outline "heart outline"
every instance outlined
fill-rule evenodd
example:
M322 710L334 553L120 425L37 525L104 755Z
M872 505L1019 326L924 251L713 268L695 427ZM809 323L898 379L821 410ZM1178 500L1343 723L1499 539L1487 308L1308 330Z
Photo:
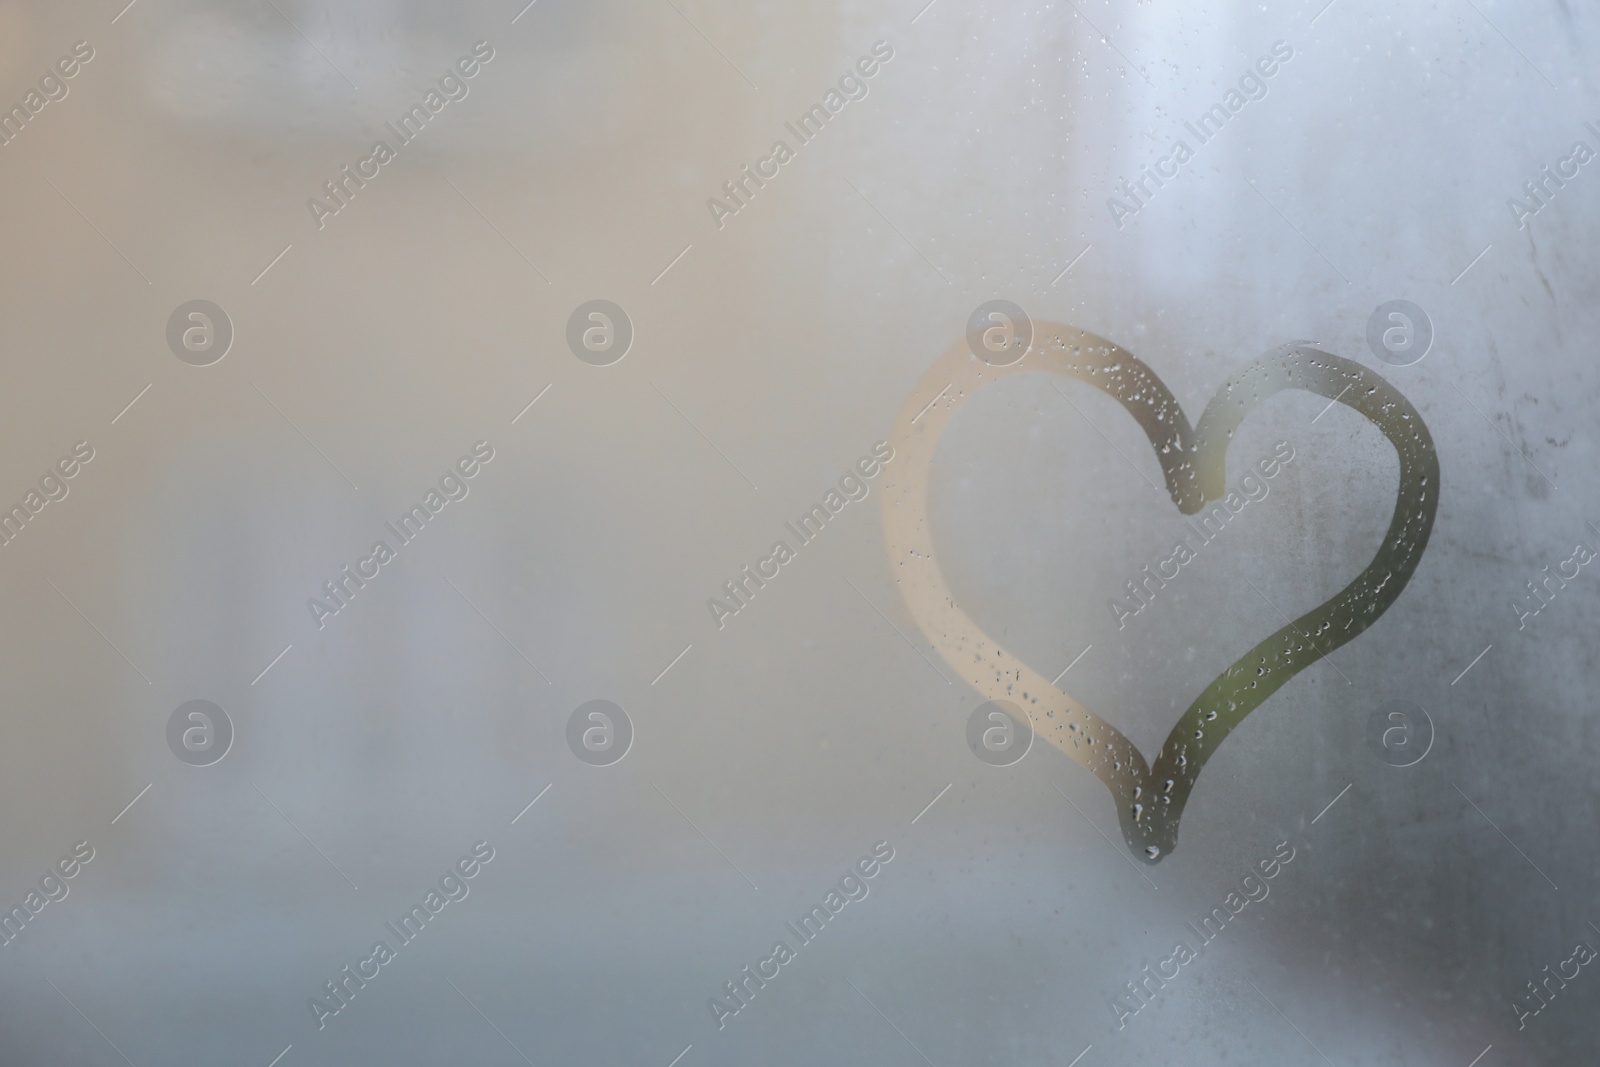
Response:
M1180 818L1202 768L1234 728L1295 675L1364 632L1399 598L1426 549L1436 513L1439 466L1431 435L1417 410L1390 383L1358 362L1295 343L1268 351L1222 385L1192 427L1176 398L1148 365L1114 343L1071 326L1035 321L1032 345L1022 360L995 366L974 357L963 340L955 342L920 380L896 419L889 443L906 461L885 469L881 505L886 545L896 584L919 628L944 659L988 700L1007 700L1027 711L1034 731L1096 775L1112 794L1124 838L1137 857L1152 865L1175 850ZM1337 593L1259 642L1208 684L1170 731L1152 764L1123 733L994 642L957 604L939 569L927 511L928 477L937 443L956 406L983 385L1013 373L1044 371L1084 380L1116 399L1144 430L1160 462L1169 494L1182 514L1193 514L1225 493L1226 451L1234 431L1255 405L1284 389L1301 388L1347 405L1376 425L1396 449L1401 470L1393 518L1373 561Z

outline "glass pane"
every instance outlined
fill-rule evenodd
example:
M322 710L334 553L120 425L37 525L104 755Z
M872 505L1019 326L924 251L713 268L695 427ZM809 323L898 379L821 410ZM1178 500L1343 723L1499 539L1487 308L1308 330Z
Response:
M901 2L830 4L117 0L0 4L0 212L7 348L0 391L1 679L3 1064L932 1064L1504 1064L1585 1062L1597 999L1592 716L1595 526L1597 108L1587 75L1600 30L1591 11L1468 0L1443 6Z

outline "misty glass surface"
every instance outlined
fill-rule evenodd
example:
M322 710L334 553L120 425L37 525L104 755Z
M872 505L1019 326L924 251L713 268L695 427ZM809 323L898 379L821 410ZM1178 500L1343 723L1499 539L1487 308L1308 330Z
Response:
M0 1065L1051 1065L1517 1065L1592 1061L1600 999L1594 634L1600 619L1600 370L1600 19L1583 5L1447 0L1439 4L909 1L823 4L537 0L42 0L0 3L0 589L0 798Z

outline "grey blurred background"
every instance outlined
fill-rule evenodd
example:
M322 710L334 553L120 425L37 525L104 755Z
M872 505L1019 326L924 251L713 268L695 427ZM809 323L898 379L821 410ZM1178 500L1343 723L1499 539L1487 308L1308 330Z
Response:
M3 323L0 503L17 503L80 440L95 455L1 552L4 694L0 907L16 906L79 840L95 855L0 951L0 1064L887 1064L1510 1064L1572 1062L1592 1046L1600 980L1587 966L1519 1030L1516 1000L1585 941L1597 947L1592 650L1600 606L1587 568L1519 629L1527 582L1599 539L1595 439L1600 162L1583 166L1522 226L1506 202L1583 142L1598 152L1600 23L1566 3L1050 4L489 3L76 1L0 4L0 106L12 107L81 40L94 54L0 151ZM1405 595L1367 634L1297 677L1236 730L1199 781L1175 853L1151 868L1131 861L1106 790L1042 741L1013 767L987 767L966 748L966 719L982 700L936 654L901 601L885 551L876 484L719 630L705 606L888 431L917 380L992 297L1115 340L1151 364L1191 414L1261 351L1305 340L1375 368L1427 419L1443 467L1434 537ZM1202 686L1265 634L1336 591L1371 558L1391 515L1398 464L1375 426L1308 393L1274 397L1231 442L1229 483L1286 439L1297 457L1147 610L1121 630L1105 604L1183 532L1144 436L1108 397L1068 380L1026 374L972 396L940 443L930 494L944 571L968 612L1016 654L1125 731L1150 756ZM707 1006L880 840L895 851L869 888L720 1030ZM308 1004L480 840L496 854L455 901L321 1029ZM495 458L321 630L306 606L480 440ZM1297 850L1271 887L1121 1028L1111 1003L1281 841ZM495 57L321 229L305 205L482 40ZM721 228L706 205L882 40L894 57ZM568 315L595 297L622 306L636 333L625 359L596 368L567 350ZM567 747L568 717L596 697L625 708L635 735L624 760L590 767ZM1392 367L1366 341L1373 308L1401 297L1425 309L1435 336L1422 362ZM167 347L168 316L195 298L219 304L235 333L225 358L197 368ZM187 766L166 741L173 709L199 698L223 707L235 736L220 762ZM1390 767L1366 722L1392 699L1425 708L1436 736L1420 764ZM1281 40L1293 55L1207 144L1185 131ZM1106 202L1183 137L1194 158L1119 226Z

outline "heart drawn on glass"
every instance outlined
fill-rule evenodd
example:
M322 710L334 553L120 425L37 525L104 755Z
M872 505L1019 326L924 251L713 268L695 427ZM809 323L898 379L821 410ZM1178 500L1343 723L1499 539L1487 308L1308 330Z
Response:
M1302 345L1287 345L1261 356L1220 388L1193 427L1174 396L1149 366L1116 344L1069 326L1035 321L1026 357L1004 366L975 358L964 339L956 342L921 379L896 419L891 439L897 461L883 470L882 513L892 574L918 627L946 661L987 700L1006 700L1026 711L1036 734L1097 775L1113 796L1124 837L1136 856L1152 865L1175 849L1180 818L1202 768L1234 728L1296 674L1364 632L1397 600L1421 559L1435 519L1440 468L1431 436L1416 409L1382 377L1350 360ZM1256 404L1285 389L1302 389L1344 404L1374 423L1397 450L1400 480L1393 517L1380 547L1368 566L1333 597L1266 637L1210 682L1173 727L1152 764L1119 730L1001 647L958 605L940 570L928 515L928 483L935 446L956 407L983 385L1008 374L1044 371L1079 379L1113 396L1143 429L1159 461L1171 498L1182 514L1193 514L1225 494L1226 452L1234 431Z

